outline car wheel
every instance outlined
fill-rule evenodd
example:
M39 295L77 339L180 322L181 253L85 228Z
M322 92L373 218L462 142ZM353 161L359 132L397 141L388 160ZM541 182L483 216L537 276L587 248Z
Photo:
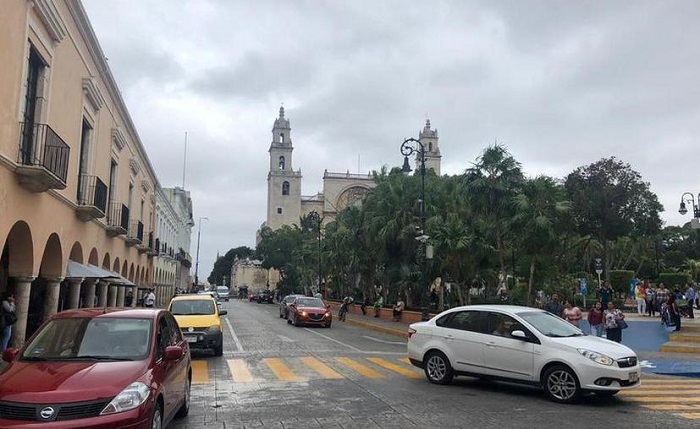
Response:
M190 397L191 383L189 378L186 379L184 397L184 401L182 405L175 415L176 418L183 418L187 416L189 412L190 402Z
M152 417L151 429L162 429L162 409L161 405L157 402L156 401Z
M449 384L452 380L454 376L454 372L448 359L442 352L436 351L432 351L425 357L424 364L424 371L426 376L431 383L443 385Z
M328 328L331 328L331 323L329 323L324 327Z
M223 344L220 344L213 349L215 357L216 356L222 356L223 354Z
M290 320L287 316L286 322L287 320L287 324L291 324L292 323L291 318Z
M544 373L542 384L547 394L553 401L561 403L572 403L577 401L580 395L580 388L578 380L574 372L569 367L562 365L557 365L550 368Z

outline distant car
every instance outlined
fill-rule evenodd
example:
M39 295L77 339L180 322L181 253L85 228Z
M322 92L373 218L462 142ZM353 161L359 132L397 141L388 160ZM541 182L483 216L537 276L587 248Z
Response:
M257 301L259 294L260 293L252 293L248 295L249 302L257 302Z
M308 325L316 325L330 328L332 323L332 314L328 306L324 303L322 299L313 297L307 297L297 297L289 306L289 317L287 321L295 326Z
M177 321L187 342L195 349L212 349L215 356L223 356L223 325L220 317L227 314L227 310L220 309L216 300L207 294L198 294L196 295L183 295L172 298L169 305L169 309Z
M126 427L133 428L165 428L173 418L187 416L190 404L191 368L190 350L173 316L164 309L123 309L85 308L65 311L54 315L46 321L21 349L9 348L3 353L3 359L9 363L0 375L0 427L82 428L88 429Z
M304 295L295 294L291 294L286 296L280 301L279 306L279 317L282 318L288 319L289 313L289 306L296 298Z
M229 290L230 289L225 286L219 286L216 288L216 292L219 300L222 300L228 302L230 298L230 294Z
M197 292L198 295L208 295L216 299L218 299L218 296L216 291L210 290L202 290Z
M500 305L461 306L442 312L428 321L409 325L407 348L410 362L423 369L429 381L438 384L449 384L455 375L468 375L499 379L541 386L552 401L563 403L575 402L583 392L608 397L620 391L639 387L641 368L636 353L624 345L586 334L566 321L545 311L527 307Z
M274 296L272 292L267 290L257 295L257 302L260 303L268 303L272 304L274 300Z

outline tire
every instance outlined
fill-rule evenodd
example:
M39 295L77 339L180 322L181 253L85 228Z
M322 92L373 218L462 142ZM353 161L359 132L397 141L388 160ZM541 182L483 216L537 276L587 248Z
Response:
M292 323L295 327L299 327L300 325L296 317L296 316L292 319Z
M188 377L186 381L185 392L185 397L184 401L182 405L178 410L175 416L178 419L186 417L189 413L190 401L191 382Z
M163 421L162 408L158 401L156 401L153 412L151 420L151 428L154 429L162 429L163 427Z
M330 329L331 327L331 323L328 323L325 327Z
M224 343L220 344L214 348L213 349L214 355L217 356L222 356L223 354L223 344Z
M431 351L424 357L424 371L427 378L431 383L442 385L446 385L450 383L455 375L448 358L441 352L437 351Z
M546 370L542 378L542 385L547 395L552 401L560 403L575 403L580 398L581 392L579 381L572 369L564 365L555 365Z
M289 318L285 319L287 320L287 324L292 324L292 322Z

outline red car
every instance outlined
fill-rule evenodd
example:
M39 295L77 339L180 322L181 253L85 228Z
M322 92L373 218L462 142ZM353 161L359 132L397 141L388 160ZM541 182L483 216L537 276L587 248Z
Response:
M295 326L306 325L317 325L330 328L332 323L332 314L328 306L320 298L304 297L298 297L289 305L287 322Z
M188 414L190 401L191 363L189 347L182 335L175 319L169 312L161 309L105 309L92 308L71 310L56 314L43 324L22 349L8 348L3 354L3 359L9 363L0 375L0 428L40 428L44 429L65 428L97 429L120 428L164 428L175 417L183 417Z

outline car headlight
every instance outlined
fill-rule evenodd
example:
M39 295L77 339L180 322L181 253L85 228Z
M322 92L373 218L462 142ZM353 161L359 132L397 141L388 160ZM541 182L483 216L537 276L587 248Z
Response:
M600 353L585 349L577 349L579 353L585 357L594 361L602 365L609 366L613 366L614 360L607 356Z
M134 382L117 395L102 411L99 415L107 415L126 411L134 409L143 404L148 398L150 394L150 390L148 386L140 382Z
M207 332L210 333L217 333L221 331L221 328L219 324L214 324L216 325L211 325L211 326L207 328Z
M324 317L331 317L332 315L333 314L329 311L325 313Z
M306 317L307 316L307 312L306 311L302 311L301 314L302 317Z

